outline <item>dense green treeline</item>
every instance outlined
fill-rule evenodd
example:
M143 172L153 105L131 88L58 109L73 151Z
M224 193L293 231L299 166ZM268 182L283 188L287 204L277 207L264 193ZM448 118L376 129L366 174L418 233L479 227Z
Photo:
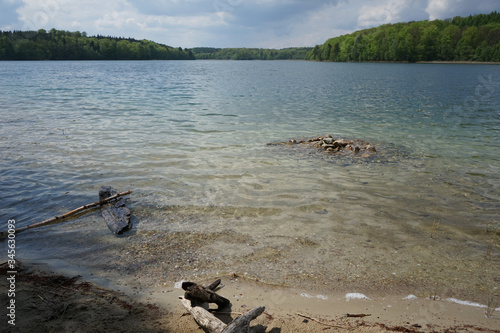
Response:
M294 48L276 49L246 48L216 48L200 47L191 49L196 59L208 59L231 60L304 60L306 53L312 49L307 47Z
M0 31L0 60L154 60L195 59L190 50L180 48L175 48L150 41L100 36L88 37L85 32L71 32L52 29L48 32L42 29L37 31Z
M306 56L306 60L329 61L397 61L406 62L429 61L463 61L500 62L500 14L494 11L490 14L482 14L463 18L459 17L445 20L423 21L382 25L376 28L368 29L329 39L322 45L315 46Z

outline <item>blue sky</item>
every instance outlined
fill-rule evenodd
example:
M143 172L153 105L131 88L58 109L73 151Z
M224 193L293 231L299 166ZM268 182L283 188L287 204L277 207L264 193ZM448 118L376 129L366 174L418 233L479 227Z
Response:
M280 48L295 46L312 46L323 43L329 38L382 24L415 20L442 19L494 11L500 11L500 0L335 0L331 1L309 0L108 0L0 0L0 30L33 30L53 28L72 31L85 31L89 36L98 34L141 39L147 39L177 47L209 46L214 47L247 47Z

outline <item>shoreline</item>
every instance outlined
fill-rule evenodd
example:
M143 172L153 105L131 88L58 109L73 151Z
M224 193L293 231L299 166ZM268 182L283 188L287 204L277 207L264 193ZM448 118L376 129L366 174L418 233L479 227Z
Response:
M221 277L224 286L218 293L232 301L231 318L256 306L266 306L266 312L252 323L257 332L322 332L326 329L334 331L346 331L331 326L351 327L353 332L387 332L396 331L417 332L443 332L447 330L494 332L500 321L500 307L489 320L484 315L485 309L465 303L459 304L449 300L432 300L421 296L403 295L366 294L338 292L324 295L296 288L272 286L234 275ZM170 283L151 288L145 288L135 285L118 285L89 273L85 269L68 265L64 267L60 261L57 267L50 263L38 261L26 261L21 264L17 280L19 291L16 296L19 306L16 311L20 325L8 332L27 332L33 329L48 328L37 331L43 332L55 329L62 332L68 327L80 327L80 331L85 332L84 327L93 327L94 331L121 332L133 331L139 327L148 327L148 332L192 332L198 330L198 326L191 316L185 315L186 312L178 300L183 291ZM362 318L346 318L346 313L370 315ZM5 289L6 279L2 278L0 285ZM45 317L44 325L36 321ZM195 281L204 284L212 281ZM223 320L231 320L226 314ZM3 292L1 300L7 296Z
M43 237L43 228L32 233L23 234L24 240L19 239L19 251L24 251L24 262L30 266L47 266L46 271L72 276L81 275L83 279L109 289L118 289L140 298L138 291L148 294L173 293L175 281L187 280L203 284L217 278L232 280L234 275L240 276L239 280L256 284L258 290L264 287L293 293L342 298L348 293L362 293L373 299L393 296L400 299L414 293L421 300L433 295L486 304L489 296L497 292L497 264L500 253L496 252L487 260L481 252L479 257L466 257L442 255L435 257L436 253L456 253L455 246L463 247L460 236L438 230L432 239L425 228L419 237L414 230L410 237L420 240L417 245L411 245L406 238L384 240L374 228L362 223L362 230L355 225L346 230L336 225L336 233L331 236L315 234L306 229L290 235L271 231L263 224L256 234L248 221L256 216L254 211L227 207L223 209L183 207L170 206L168 210L133 207L135 218L145 224L137 224L129 235L122 237L113 237L104 223L93 222L98 217L93 213L81 218L81 223L64 223L60 225L58 238L61 242L57 254L50 255L51 259L31 253L24 245L31 244L30 237L40 240L36 247L50 247L50 237ZM168 233L152 223L168 212ZM87 239L100 239L101 245L99 252L87 247ZM216 221L210 231L205 229L203 221ZM271 216L277 212L273 210L258 211L262 216ZM92 232L81 228L85 225L92 225ZM75 238L74 234L83 232L85 237ZM329 216L318 214L317 219ZM319 231L315 225L313 231Z
M79 59L60 59L56 60L46 59L20 60L15 59L9 60L0 60L0 62L144 62L167 61L230 61L234 62L243 61L269 61L273 62L284 61L302 61L307 62L330 63L360 63L367 64L365 63L380 64L461 64L494 65L500 65L500 62L491 62L469 61L418 61L414 62L402 61L338 61L322 60L322 61L303 59L218 59L214 58L214 59L208 58L210 59L143 59L139 60L129 59L118 59L120 60L112 59L105 60Z
M469 61L441 61L437 60L433 61L418 61L414 62L404 61L337 61L323 60L319 61L315 60L304 60L305 61L319 62L330 63L362 63L385 64L467 64L490 65L500 65L500 62L491 62ZM194 59L197 60L203 60L201 59Z
M415 63L422 64L471 64L490 65L500 65L500 62L488 62L470 61L420 61Z

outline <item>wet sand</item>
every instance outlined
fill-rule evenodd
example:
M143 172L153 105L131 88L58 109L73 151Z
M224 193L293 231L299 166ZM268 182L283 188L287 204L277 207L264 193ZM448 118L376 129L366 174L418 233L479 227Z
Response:
M433 300L418 296L414 298L401 294L388 295L366 294L369 299L358 299L362 294L348 295L344 293L328 294L318 294L309 290L272 286L239 276L222 276L224 287L217 292L231 300L231 309L220 315L221 319L227 322L253 307L262 305L266 307L265 313L252 322L252 332L342 332L348 330L354 332L388 332L393 331L416 332L497 332L500 325L500 312L496 311L491 319L484 318L485 309L468 305L457 304L446 300ZM83 277L75 277L74 267L68 266L55 272L53 266L37 262L28 262L23 264L17 276L16 309L16 326L6 325L5 307L1 307L4 332L201 332L191 316L184 310L177 298L184 293L174 285L166 283L156 288L144 288L132 285L119 286L85 272ZM347 318L347 313L370 315L360 318ZM7 289L6 278L2 277L0 285L3 291ZM7 303L7 293L1 293L2 305ZM212 281L197 281L206 284Z

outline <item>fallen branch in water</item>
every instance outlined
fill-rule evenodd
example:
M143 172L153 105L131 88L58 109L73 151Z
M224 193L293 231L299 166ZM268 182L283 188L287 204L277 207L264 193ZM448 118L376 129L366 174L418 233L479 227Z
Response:
M130 189L129 191L118 193L103 200L82 206L78 208L66 213L49 219L44 221L35 223L21 228L16 228L15 232L16 234L23 231L51 224L63 219L67 218L80 212L87 209L94 207L99 206L125 195L132 193ZM0 234L0 242L8 236L8 231L2 231Z

